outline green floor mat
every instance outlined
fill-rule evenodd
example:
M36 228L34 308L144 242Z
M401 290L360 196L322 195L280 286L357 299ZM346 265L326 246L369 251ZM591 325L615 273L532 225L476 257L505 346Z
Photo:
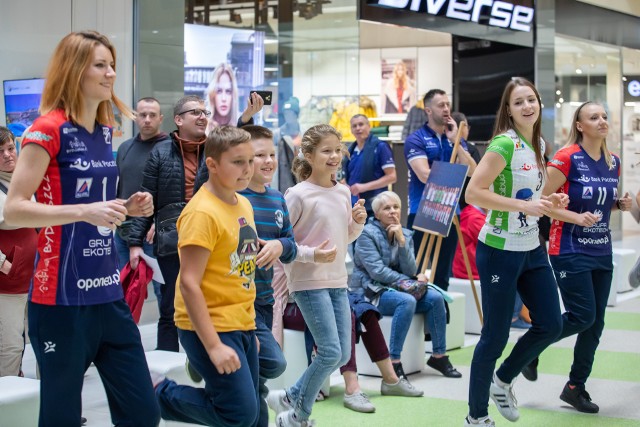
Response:
M343 407L342 398L344 391L343 386L331 387L331 397L322 402L317 402L313 407L313 412L311 418L321 420L319 425L326 426L353 427L383 427L422 427L426 426L441 427L461 427L468 410L467 402L433 398L413 398L381 396L379 392L372 392L368 394L372 402L376 407L376 412L372 414L363 414L352 411ZM638 426L638 421L613 418L575 413L567 413L521 408L521 417L517 424L518 427L528 427L553 426L572 427L609 426L613 427ZM500 416L494 405L490 404L489 412L499 426L513 425Z
M630 366L640 366L640 354L607 351L597 350L591 378L640 382L640 369L629 369ZM540 363L538 369L540 373L563 375L568 376L573 358L573 348L548 347L543 353L540 358ZM475 346L456 350L449 352L451 363L455 366L470 366ZM496 366L498 366L502 360L508 356L513 347L513 343L509 343L505 349Z
M640 313L618 312L613 312L607 311L605 315L605 332L607 328L608 329L624 330L633 331L640 331Z

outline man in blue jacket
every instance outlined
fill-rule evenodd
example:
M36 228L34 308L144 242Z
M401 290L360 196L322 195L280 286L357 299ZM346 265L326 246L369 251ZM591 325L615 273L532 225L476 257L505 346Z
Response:
M432 89L424 95L424 105L428 120L422 127L407 138L404 147L404 152L409 172L409 214L407 224L407 228L411 229L422 197L425 185L430 173L433 161L450 162L453 150L453 142L458 130L457 124L451 116L451 104L446 93L440 89ZM448 289L452 263L458 239L455 230L451 230L448 237L444 238L441 246L434 283L444 289ZM476 167L476 163L468 152L466 141L461 140L460 148L457 154L456 163L469 165L468 175L471 176ZM416 231L414 235L414 247L417 254L423 236L422 232Z
M389 144L379 139L371 133L371 127L367 117L361 113L352 117L350 121L352 134L356 137L356 141L349 148L349 157L343 161L343 176L346 183L349 187L352 195L352 205L360 198L365 199L365 207L369 217L373 216L371 202L376 195L386 190L389 185L396 182L396 170L393 155Z

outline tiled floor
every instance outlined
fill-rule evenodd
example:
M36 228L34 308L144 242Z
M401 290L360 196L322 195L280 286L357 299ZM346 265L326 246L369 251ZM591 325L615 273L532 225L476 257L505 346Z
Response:
M602 409L600 415L607 417L624 418L637 421L640 426L640 405L635 403L640 399L640 383L630 381L614 381L602 379L591 379L590 386ZM536 408L553 411L572 411L560 404L557 397L566 380L566 375L541 374L538 382L533 386L516 385L519 401L528 408ZM414 385L424 390L426 398L440 398L464 401L467 397L469 369L465 366L457 367L463 374L463 379L454 381L444 378L428 368L410 378ZM90 368L86 375L83 393L83 415L88 418L88 427L111 427L110 418L103 387L95 368ZM606 330L599 349L603 351L619 352L640 355L640 326L637 331L623 330ZM147 352L155 347L157 306L155 301L146 301L140 328L144 347ZM619 294L620 305L607 309L613 312L629 312L640 313L640 290ZM635 249L640 253L640 233L633 233L616 242L614 246ZM26 376L35 377L35 359L29 346L25 355L24 368ZM371 377L360 377L362 389L369 390L379 389L380 379ZM553 346L559 348L572 348L575 338L569 338ZM467 335L464 347L476 344L479 336ZM514 341L522 332L513 329L510 341ZM339 384L342 380L339 375L332 376L332 385ZM623 405L619 399L623 396L627 396ZM461 419L457 419L451 425L459 425ZM630 370L637 370L639 366L629 366ZM317 419L318 425L322 425L322 419Z

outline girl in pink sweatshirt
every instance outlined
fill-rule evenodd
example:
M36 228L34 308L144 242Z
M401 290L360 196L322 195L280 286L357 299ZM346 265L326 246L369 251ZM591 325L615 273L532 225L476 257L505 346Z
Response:
M299 155L294 159L292 170L300 182L285 193L294 235L299 247L298 256L294 262L285 266L289 291L293 296L317 345L317 356L298 381L289 389L271 393L268 398L269 405L277 414L276 423L278 427L311 425L309 419L314 401L323 383L330 374L348 361L350 357L351 314L347 293L347 273L345 263L347 245L359 236L367 219L363 200L359 200L352 208L350 190L334 180L343 156L341 134L329 125L316 125L303 134Z

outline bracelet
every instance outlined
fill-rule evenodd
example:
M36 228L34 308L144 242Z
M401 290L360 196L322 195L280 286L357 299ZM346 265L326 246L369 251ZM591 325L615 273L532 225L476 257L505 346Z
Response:
M620 199L617 199L616 201L616 205L618 209L618 210L623 211L623 210L620 203Z

